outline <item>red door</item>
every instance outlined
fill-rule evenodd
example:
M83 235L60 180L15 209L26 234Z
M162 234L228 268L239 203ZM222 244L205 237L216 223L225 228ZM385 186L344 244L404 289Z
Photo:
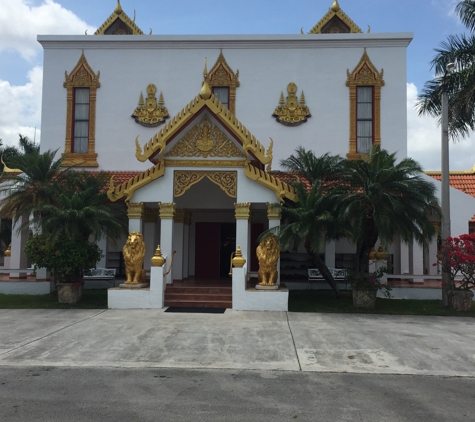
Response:
M195 245L195 278L220 278L220 255L219 251L220 245L220 223L196 222Z

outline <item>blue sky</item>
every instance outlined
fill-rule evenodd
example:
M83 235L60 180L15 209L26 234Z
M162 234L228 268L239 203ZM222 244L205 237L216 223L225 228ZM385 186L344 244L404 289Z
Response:
M36 129L36 139L40 138L40 120L42 64L42 48L36 41L36 34L83 34L87 28L89 35L105 21L115 8L116 0L0 0L0 137L6 145L16 143L19 133L33 137ZM453 12L458 0L339 0L340 7L365 33L369 25L372 32L413 32L414 38L407 51L408 63L407 81L408 99L408 144L409 154L419 161L427 170L440 168L440 131L434 119L417 117L414 108L415 99L425 82L433 76L429 63L435 54L434 49L451 34L458 34L465 30ZM334 0L304 0L296 1L272 0L200 0L121 0L122 9L132 18L136 10L136 23L147 34L152 28L153 34L290 34L300 33L300 27L307 33L328 10ZM475 136L451 144L451 169L470 170L475 164Z

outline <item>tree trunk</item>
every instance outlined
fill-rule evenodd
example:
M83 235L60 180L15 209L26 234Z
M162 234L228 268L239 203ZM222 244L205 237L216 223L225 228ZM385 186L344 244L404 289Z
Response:
M311 257L313 262L316 267L320 272L325 280L335 292L338 298L340 295L340 293L337 285L332 275L324 261L320 257L318 253L314 253L311 249L309 245L307 240L303 243L305 243L305 247L307 252Z

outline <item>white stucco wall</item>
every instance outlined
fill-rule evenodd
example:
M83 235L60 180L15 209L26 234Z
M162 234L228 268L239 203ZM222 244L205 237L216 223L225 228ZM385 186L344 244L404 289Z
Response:
M208 70L214 65L221 48L230 67L239 73L240 86L237 90L236 103L236 116L264 145L268 145L269 137L274 139L274 170L280 160L289 156L299 144L320 154L327 152L344 155L348 152L349 136L349 90L346 86L347 71L355 69L366 47L370 59L378 71L384 70L385 85L382 89L381 104L381 130L383 147L391 151L397 151L400 157L406 156L406 48L412 38L412 33L380 34L271 35L193 36L39 36L38 40L44 48L44 64L41 150L64 148L66 117L66 90L63 86L65 71L71 72L77 63L83 49L89 64L96 73L100 71L100 87L97 92L96 147L100 169L111 170L143 170L150 167L149 163L140 163L135 158L135 138L138 134L142 146L159 129L140 126L130 117L136 106L142 91L146 97L146 86L151 82L157 86L157 99L161 90L170 116L174 116L199 93L203 77L203 58L208 57ZM278 123L271 116L278 103L281 91L287 97L287 85L294 81L298 87L297 96L303 91L312 116L306 123L296 127L287 127Z

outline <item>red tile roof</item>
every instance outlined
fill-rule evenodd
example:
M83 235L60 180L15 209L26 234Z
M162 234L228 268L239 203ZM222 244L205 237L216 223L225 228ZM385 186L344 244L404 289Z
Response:
M475 173L469 172L450 172L449 175L449 182L450 186L463 192L471 196L475 197ZM430 171L425 173L436 180L441 181L441 172ZM470 221L471 222L475 222L475 214Z

